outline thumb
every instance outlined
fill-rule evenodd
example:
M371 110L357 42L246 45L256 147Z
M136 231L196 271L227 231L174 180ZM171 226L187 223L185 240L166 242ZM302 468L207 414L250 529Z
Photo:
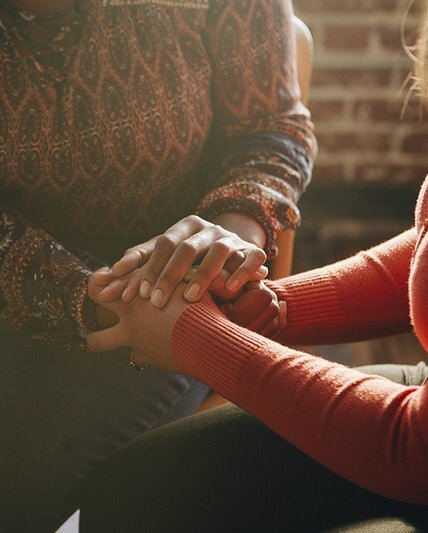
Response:
M121 329L119 324L103 330L87 334L87 342L89 347L92 351L99 352L103 352L115 350L126 346L126 343L121 333Z

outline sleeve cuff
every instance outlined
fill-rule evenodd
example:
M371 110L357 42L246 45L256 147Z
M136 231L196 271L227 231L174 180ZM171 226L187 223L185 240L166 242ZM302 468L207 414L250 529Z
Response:
M189 307L180 317L173 331L172 348L172 355L179 368L195 378L207 383L214 389L233 401L234 396L237 390L242 390L248 377L257 370L254 362L257 360L256 354L267 350L267 343L273 342L229 321L213 304L203 301Z

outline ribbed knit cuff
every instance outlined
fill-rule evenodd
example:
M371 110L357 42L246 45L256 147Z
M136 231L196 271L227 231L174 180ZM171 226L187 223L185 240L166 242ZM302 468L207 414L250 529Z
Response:
M339 342L344 334L344 314L333 274L322 269L312 271L308 274L300 274L278 281L265 281L266 285L274 291L280 300L284 300L287 305L287 317L286 326L278 338L280 342L291 345L306 345Z
M267 351L267 344L271 341L232 323L212 304L205 302L199 302L186 310L180 317L173 331L172 346L172 355L179 368L193 377L208 384L213 388L232 401L238 389L241 396L245 394L245 388L246 378L256 371L256 364L259 353Z

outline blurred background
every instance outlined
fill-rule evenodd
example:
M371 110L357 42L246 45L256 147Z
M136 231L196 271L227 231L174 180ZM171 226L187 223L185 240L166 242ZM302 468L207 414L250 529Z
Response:
M295 12L310 29L314 40L314 57L309 106L315 123L320 153L315 165L312 184L301 200L302 225L297 234L294 257L293 272L299 272L337 260L388 238L412 225L413 210L419 188L428 170L428 126L416 97L410 96L407 81L413 63L403 49L400 34L409 0L293 0ZM402 360L404 355L409 363L423 359L423 352L413 335L405 335L397 338L347 346L313 349L319 353L350 364L357 364ZM404 37L408 46L414 44L421 12L427 0L415 0L404 22Z

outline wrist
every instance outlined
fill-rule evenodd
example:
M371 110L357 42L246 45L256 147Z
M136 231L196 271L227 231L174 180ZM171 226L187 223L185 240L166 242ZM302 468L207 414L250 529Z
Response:
M236 233L241 239L254 244L260 248L264 248L266 241L266 235L263 227L259 222L249 216L239 213L229 212L231 213L221 213L213 218L213 222L232 232Z
M103 329L114 326L118 321L117 317L115 314L99 304L95 304L95 315L96 323L99 329Z

